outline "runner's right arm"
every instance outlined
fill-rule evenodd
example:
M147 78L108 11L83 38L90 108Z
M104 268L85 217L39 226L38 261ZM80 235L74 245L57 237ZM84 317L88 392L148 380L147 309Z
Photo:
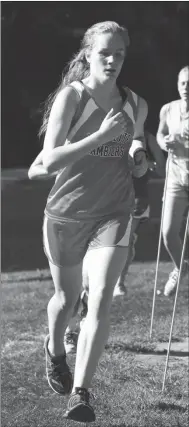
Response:
M28 176L30 180L46 180L56 175L56 172L50 174L45 168L43 164L43 150L42 150L35 159L31 165L28 171Z
M122 133L125 122L124 115L120 112L115 115L112 108L102 122L99 129L83 139L72 144L65 144L78 103L78 97L72 87L65 87L58 95L52 107L49 119L46 133L44 141L43 154L43 165L48 172L54 172L62 169L69 164L75 162L86 155L93 149L98 147L109 141L114 139Z

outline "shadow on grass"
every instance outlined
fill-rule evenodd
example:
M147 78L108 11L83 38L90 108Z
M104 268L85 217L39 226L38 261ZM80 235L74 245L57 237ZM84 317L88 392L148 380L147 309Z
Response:
M178 411L184 413L187 411L187 407L185 408L182 406L177 404L171 403L161 402L157 402L159 403L155 405L155 407L162 410L162 411L173 410Z
M110 424L109 427L131 427L129 426L124 423L120 423L122 424Z
M117 352L121 351L124 352L139 354L154 355L164 355L168 354L166 349L158 350L151 348L153 349L148 348L144 346L139 346L122 343L116 343L114 344L110 343L105 346L106 351L107 350L114 350ZM189 355L189 351L170 350L170 356L181 357L188 357Z
M19 283L21 282L25 283L27 279L27 282L40 281L44 282L45 281L49 281L51 280L52 282L52 278L49 272L49 275L44 277L45 276L38 276L38 277L36 276L30 277L26 279L26 277L20 277L18 281ZM3 279L3 282L10 283L15 282L15 279L10 276L8 277Z
M115 423L113 424L108 424L108 426L106 427L133 427L133 425L129 425L124 423L119 424L121 423L115 424ZM102 425L97 425L94 427L102 427ZM135 427L140 427L140 425L136 425L135 423ZM86 427L89 425L87 423L86 426L83 427Z

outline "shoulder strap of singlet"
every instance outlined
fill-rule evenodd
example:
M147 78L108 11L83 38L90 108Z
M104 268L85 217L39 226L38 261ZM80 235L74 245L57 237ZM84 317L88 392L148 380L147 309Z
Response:
M71 83L68 86L73 88L75 91L77 95L77 107L74 116L72 120L71 127L76 123L79 118L81 114L81 103L84 90L84 88L81 82L79 81L75 81Z
M166 104L166 119L168 126L171 126L171 124L177 122L179 117L180 117L179 100L175 100L177 101L171 101L170 103Z
M177 100L170 102L168 105L168 113L171 114L178 114L180 109L179 104L179 100Z
M123 89L126 93L127 97L125 104L123 108L124 110L128 115L134 124L135 124L138 115L139 99L140 99L138 95L130 89L127 87L123 87Z
M143 99L134 92L129 89L128 88L129 100L130 115L131 113L131 109L133 113L133 123L135 129L135 124L137 120L140 109L140 100ZM134 157L134 154L139 150L146 150L146 144L144 140L143 141L139 139L134 139L131 146L129 153L132 156L130 157ZM143 162L142 167L143 167L145 171L147 167L146 157ZM126 107L128 104L127 102Z
M79 98L80 99L81 99L84 88L84 87L80 81L74 81L72 82L68 85L75 89L76 92Z
M74 117L73 117L68 136L68 138L72 138L83 124L90 116L93 112L94 110L98 108L97 106L94 102L89 93L85 89L84 85L79 81L75 81L69 84L69 86L73 88L77 93L78 97L78 103Z

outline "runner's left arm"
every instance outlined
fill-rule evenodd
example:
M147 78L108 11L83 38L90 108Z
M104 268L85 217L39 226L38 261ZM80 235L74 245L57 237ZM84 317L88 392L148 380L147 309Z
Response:
M147 152L149 149L149 151L153 158L155 163L155 170L157 174L163 177L165 177L165 168L166 162L165 157L159 145L158 144L156 139L155 136L148 132L146 132Z
M132 172L134 177L140 177L144 175L147 171L148 169L148 165L146 155L146 147L144 133L144 124L147 117L148 111L148 107L146 102L143 98L139 98L138 110L138 114L137 119L135 125L133 140L130 150L129 149L129 154L133 162L133 170Z

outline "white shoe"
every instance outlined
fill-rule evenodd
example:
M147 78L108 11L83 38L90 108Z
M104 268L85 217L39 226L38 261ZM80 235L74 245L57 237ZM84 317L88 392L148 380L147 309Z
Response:
M66 354L72 354L76 352L77 346L77 342L78 336L77 332L73 332L72 331L65 333L64 340L64 345Z
M122 296L126 295L127 290L126 289L125 285L122 283L117 283L115 286L113 294L113 297Z
M164 288L164 294L165 296L169 296L175 292L177 284L179 274L179 270L175 267L173 271L169 274L169 278Z
M173 271L170 273L169 278L165 286L164 291L164 295L168 297L174 294L176 291L177 284L179 275L179 269L175 267ZM181 277L182 283L184 279L188 279L189 265L187 261L184 261L183 266Z

